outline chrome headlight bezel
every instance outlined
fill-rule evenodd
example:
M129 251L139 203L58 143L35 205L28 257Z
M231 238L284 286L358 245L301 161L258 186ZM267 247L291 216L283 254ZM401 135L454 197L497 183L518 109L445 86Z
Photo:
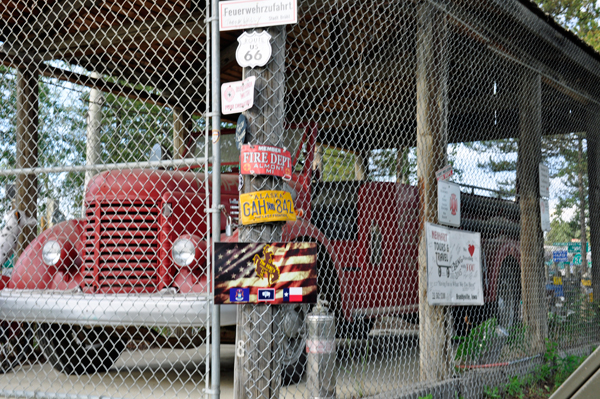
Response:
M63 246L60 242L51 239L45 242L42 248L42 259L45 264L49 266L54 266L60 261L63 250Z
M172 257L175 264L182 267L190 266L194 261L196 257L196 247L193 241L187 238L179 238L173 243L172 250Z

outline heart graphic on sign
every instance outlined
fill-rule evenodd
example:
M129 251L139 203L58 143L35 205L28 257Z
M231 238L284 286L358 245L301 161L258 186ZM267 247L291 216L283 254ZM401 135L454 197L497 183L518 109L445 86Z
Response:
M469 245L468 248L468 252L469 252L472 257L473 255L475 250L475 246L473 245Z

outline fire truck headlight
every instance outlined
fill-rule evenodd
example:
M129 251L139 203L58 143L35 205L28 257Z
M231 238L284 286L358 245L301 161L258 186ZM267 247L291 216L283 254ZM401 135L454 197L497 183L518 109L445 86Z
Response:
M196 249L194 243L190 240L185 238L177 239L173 245L172 252L173 259L175 263L179 266L188 266L194 261L196 253Z
M58 242L54 240L48 240L44 245L42 251L42 256L43 260L46 265L51 266L56 265L60 259L62 250L62 245Z

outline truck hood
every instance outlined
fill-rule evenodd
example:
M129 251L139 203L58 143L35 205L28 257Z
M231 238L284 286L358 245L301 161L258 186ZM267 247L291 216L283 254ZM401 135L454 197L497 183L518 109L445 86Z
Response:
M160 198L163 193L178 191L188 193L196 193L200 196L204 196L204 173L144 169L128 169L124 170L116 170L103 172L93 177L90 182L86 191L85 202L92 202L96 200L137 200L141 198ZM222 193L228 195L237 195L237 175L224 175L222 177ZM209 181L209 189L212 182Z

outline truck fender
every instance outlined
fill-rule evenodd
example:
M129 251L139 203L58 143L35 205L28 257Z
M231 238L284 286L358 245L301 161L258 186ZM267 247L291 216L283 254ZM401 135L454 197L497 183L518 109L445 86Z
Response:
M42 259L42 248L47 240L54 239L68 244L69 249L75 254L68 257L77 267L81 265L81 259L78 255L81 249L81 240L85 223L85 219L75 219L62 222L44 231L27 246L16 262L8 285L9 289L69 289L77 287L82 278L80 274L81 268L75 267L76 274L71 275L68 269L70 265L63 265L47 266Z

